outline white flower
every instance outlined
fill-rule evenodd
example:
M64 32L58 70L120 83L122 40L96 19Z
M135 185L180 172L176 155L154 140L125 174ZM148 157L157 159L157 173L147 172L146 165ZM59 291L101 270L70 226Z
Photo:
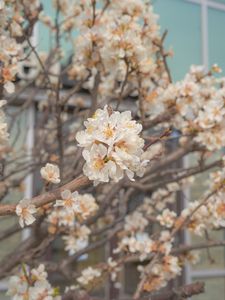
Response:
M35 221L35 217L33 216L37 211L34 205L32 204L31 204L30 200L26 199L22 199L16 207L16 213L19 217L19 223L21 227L24 227L25 223L26 225L30 225Z
M90 194L83 194L78 196L78 200L80 212L81 217L84 219L85 219L91 215L93 215L96 211L98 208L98 206L94 197Z
M41 264L37 267L39 268L33 269L31 270L32 278L36 280L37 281L45 281L47 279L47 275L48 275L46 271L45 270L45 266L42 264Z
M144 140L139 135L142 129L141 125L136 123L131 117L131 113L128 111L120 113L118 112L111 112L109 108L106 105L104 109L98 109L92 118L90 118L84 123L86 128L85 130L77 133L76 138L79 143L79 146L84 147L82 154L86 162L83 169L85 175L96 184L100 182L109 182L111 179L116 182L123 178L125 173L132 181L135 174L142 176L144 172L147 160L142 159L143 152Z
M113 257L109 257L107 261L108 268L109 270L108 269L111 279L111 280L115 282L117 278L117 276L118 272L122 269L118 266L118 263L111 258Z
M24 277L15 276L11 276L9 280L7 293L6 293L7 295L12 297L13 300L23 300L28 288L28 284Z
M133 214L126 216L125 221L125 225L124 227L125 231L132 232L140 231L142 232L148 224L148 220L144 218L143 214L139 212L134 212Z
M47 163L45 167L42 167L40 171L42 178L49 182L57 184L60 182L60 174L58 166L48 163Z
M74 254L78 251L84 248L88 245L89 236L91 232L89 228L87 226L83 225L81 226L77 225L73 233L72 231L71 234L67 236L64 236L62 237L65 242L65 250L69 252L69 255L73 255Z
M81 276L77 278L78 283L85 286L86 285L87 285L91 282L96 278L97 278L101 276L101 271L99 269L95 269L91 267L89 267L85 269L81 272Z
M159 221L161 225L167 227L167 228L171 228L173 226L177 215L176 214L174 211L170 211L169 209L164 209L162 215L157 215L157 220Z
M39 281L35 282L35 285L30 287L29 290L28 299L31 300L43 299L44 300L51 300L56 299L54 296L54 290L50 284L47 280L43 281Z
M7 93L11 94L14 93L15 89L15 86L13 82L9 81L8 81L4 83L4 89L5 89Z
M56 200L56 202L54 206L59 207L61 206L70 212L79 213L80 211L79 203L78 199L78 195L79 195L77 191L73 192L75 193L70 193L72 192L68 190L64 190L61 194L62 200Z
M93 182L96 184L100 182L109 182L110 178L114 180L116 182L120 180L122 178L123 174L121 170L117 167L116 163L112 160L108 160L107 155L107 149L104 145L100 144L98 145L94 144L91 148L90 151L86 150L83 150L83 156L86 161L86 163L84 166L83 170L84 174L90 179L95 181Z
M19 271L17 275L10 277L7 295L11 296L13 300L61 300L60 296L56 295L55 289L51 286L47 279L47 274L44 265L39 265L38 269L31 269L25 264Z
M172 278L176 276L181 274L181 268L179 263L179 259L178 258L174 256L168 255L163 258L163 266L164 272L169 273L166 276L170 278Z

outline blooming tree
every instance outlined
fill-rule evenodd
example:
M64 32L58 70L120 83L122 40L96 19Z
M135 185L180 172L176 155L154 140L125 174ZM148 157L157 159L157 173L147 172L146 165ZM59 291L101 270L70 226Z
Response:
M9 220L7 228L0 232L0 242L6 246L9 238L29 227L28 235L14 248L8 245L9 254L0 261L0 278L8 281L8 295L14 300L92 299L94 290L109 282L113 292L109 299L120 298L123 285L121 274L125 265L131 260L138 262L139 278L132 299L141 299L147 296L153 299L184 299L203 291L203 283L198 282L182 286L165 293L164 288L179 278L186 264L196 263L198 256L196 250L225 245L225 240L211 240L211 232L225 228L225 160L221 150L225 145L225 78L214 75L222 71L216 64L207 72L202 66L192 66L182 81L173 82L166 59L172 54L163 47L167 32L161 35L157 17L150 2L142 0L52 0L56 18L45 15L40 0L0 0L0 132L0 162L1 166L0 199L0 218ZM36 122L33 129L35 141L30 152L24 145L16 145L21 132L19 123L23 114L32 107L36 109ZM53 46L49 53L41 53L32 40L32 34L37 22L44 24L52 34ZM31 175L35 176L33 198L12 202L12 193L20 196L20 191L31 187L24 179ZM201 194L190 198L183 209L181 202L187 195L186 191L195 186L197 179L204 172L204 188ZM185 244L180 237L185 231L204 240L198 244ZM63 47L65 41L72 45L70 60L65 64L67 54ZM96 250L108 248L107 255L95 256ZM57 243L61 249L56 261L53 253ZM97 257L93 264L85 255ZM82 268L78 267L82 259L91 263L81 264ZM70 83L70 88L65 88L65 80ZM17 110L11 110L16 104Z

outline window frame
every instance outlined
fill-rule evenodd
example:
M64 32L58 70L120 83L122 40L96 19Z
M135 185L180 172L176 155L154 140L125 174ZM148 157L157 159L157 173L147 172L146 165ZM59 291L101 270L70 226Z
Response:
M190 3L197 4L201 6L201 33L202 37L201 41L202 49L202 63L207 71L209 67L209 38L208 40L209 35L208 14L210 8L213 9L225 12L225 4L216 1L208 0L183 0ZM225 277L225 270L217 269L192 270L191 266L187 265L184 270L185 278L185 283L190 284L194 278L200 278L208 278L206 279L221 277ZM190 198L190 190L186 190L184 193L184 197L183 201L184 207L186 207ZM187 231L185 231L184 238L186 244L190 244L191 240L190 236ZM184 166L188 166L188 158L184 158Z

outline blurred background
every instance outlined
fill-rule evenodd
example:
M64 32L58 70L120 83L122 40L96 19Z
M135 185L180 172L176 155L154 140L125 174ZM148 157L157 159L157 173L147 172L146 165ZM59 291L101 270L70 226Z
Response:
M169 59L169 64L173 80L176 81L182 79L189 69L190 65L204 65L206 69L216 62L223 70L222 75L225 75L225 0L152 0L154 10L159 16L159 21L162 33L166 30L168 30L165 44L166 48L173 50L173 57ZM199 263L194 267L187 266L181 281L188 283L194 280L202 280L206 282L206 293L196 297L193 299L200 300L225 299L225 248L220 248L210 249L210 253L202 251ZM21 144L26 143L29 151L33 139L31 126L34 121L34 111L31 110L25 114L19 124L20 130L18 134L18 125L11 137L12 142L17 137L18 148ZM49 51L51 48L51 35L49 29L42 24L37 25L33 37L36 42L39 51ZM137 262L130 262L124 272L123 278L124 284L123 291L125 295L131 294L137 281L138 275L136 268ZM200 194L203 188L204 177L199 177L194 189L188 192L185 200L182 205L187 201L195 200L198 194ZM18 242L24 237L19 235L15 235L7 241L7 246L0 247L0 258L4 257L10 248L14 248ZM10 198L16 202L22 198L24 194L28 198L32 196L32 188L25 188L21 187L20 191L12 192ZM93 257L84 257L80 262L81 265L88 265L90 261L93 263L100 255L104 256L105 249L97 250ZM51 0L44 0L42 1L45 14L54 17L55 12ZM65 62L70 56L71 44L65 40L63 45L65 53ZM5 296L5 290L6 286L4 282L0 282L0 299L9 299ZM2 231L9 223L9 219L5 218L0 220L0 227ZM60 245L55 245L55 253L51 253L57 261L57 254L60 250ZM216 234L216 238L220 239L224 239L224 232L220 230ZM27 183L31 183L33 179L32 177L26 177ZM186 242L190 241L191 237L186 235L184 238ZM199 243L199 239L194 241ZM105 291L100 291L103 295ZM31 187L32 183L27 185ZM12 108L16 111L16 107Z

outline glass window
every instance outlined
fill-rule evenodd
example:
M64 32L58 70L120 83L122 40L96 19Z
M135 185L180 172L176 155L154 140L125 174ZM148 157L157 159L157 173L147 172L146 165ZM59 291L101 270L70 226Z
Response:
M208 13L208 22L209 38L208 36L209 44L209 65L216 63L223 69L223 75L225 75L225 61L224 57L225 49L225 11L209 8Z
M6 296L6 292L2 291L2 293L0 290L0 299L3 300L8 300L11 298L8 296Z
M50 51L48 50L52 48L52 43L53 43L50 30L46 27L48 26L43 25L43 23L39 22L38 25L38 49L41 51ZM55 11L53 9L51 0L44 0L46 1L41 1L43 6L43 10L45 14L51 17L54 22L54 15Z
M39 51L42 51L47 52L51 49L55 47L54 35L52 35L52 34L48 27L46 26L41 22L39 22L38 25L38 47ZM73 39L77 34L77 33L74 29L71 36L65 36L65 34L63 34L60 40L60 43L65 55L65 59L69 57L70 56L72 52L73 46L72 41L73 43ZM53 23L55 22L55 18L56 12L55 8L53 6L53 1L51 0L42 0L41 2L43 6L43 10L44 14L52 18ZM64 17L60 15L59 19L60 23L64 18Z
M225 0L213 0L213 2L223 4L225 4Z
M162 32L167 29L168 33L165 44L167 49L171 47L174 51L174 57L169 59L169 63L174 80L178 80L182 79L185 74L189 69L190 65L195 64L201 64L201 10L200 5L195 4L179 0L154 0L153 3L156 14L157 12L160 16L159 23L160 23Z
M210 300L214 299L223 300L225 299L225 279L223 278L206 278L208 279L202 278L196 278L195 281L201 281L205 282L205 293L198 295L192 297L192 300Z
M8 110L8 120L9 128L11 125L11 120L13 120L13 125L10 131L10 144L13 145L13 151L11 156L11 160L15 159L15 157L21 150L24 151L24 145L26 142L26 138L27 126L28 126L26 117L27 113L25 111L21 114L17 115L19 107L14 107L10 106ZM0 260L9 253L9 249L13 250L20 241L21 239L21 234L19 233L13 235L0 243ZM11 190L3 200L3 203L16 203L23 198L24 193L22 185L21 187L17 187ZM0 223L0 235L5 230L11 227L15 224L18 224L18 218L13 216L7 216L1 218ZM7 169L8 174L13 173L15 167L15 163L12 163ZM17 177L14 174L13 178L16 179ZM8 177L11 179L12 177Z
M206 249L201 250L200 260L197 264L192 266L192 270L197 270L197 271L210 269L209 270L221 269L225 269L225 251L224 247L214 247L209 249L208 248L208 252ZM214 231L210 232L210 238L213 240L224 240L224 230L219 230L221 231ZM192 238L192 243L194 244L205 243L206 239L205 238L197 237L196 236Z

